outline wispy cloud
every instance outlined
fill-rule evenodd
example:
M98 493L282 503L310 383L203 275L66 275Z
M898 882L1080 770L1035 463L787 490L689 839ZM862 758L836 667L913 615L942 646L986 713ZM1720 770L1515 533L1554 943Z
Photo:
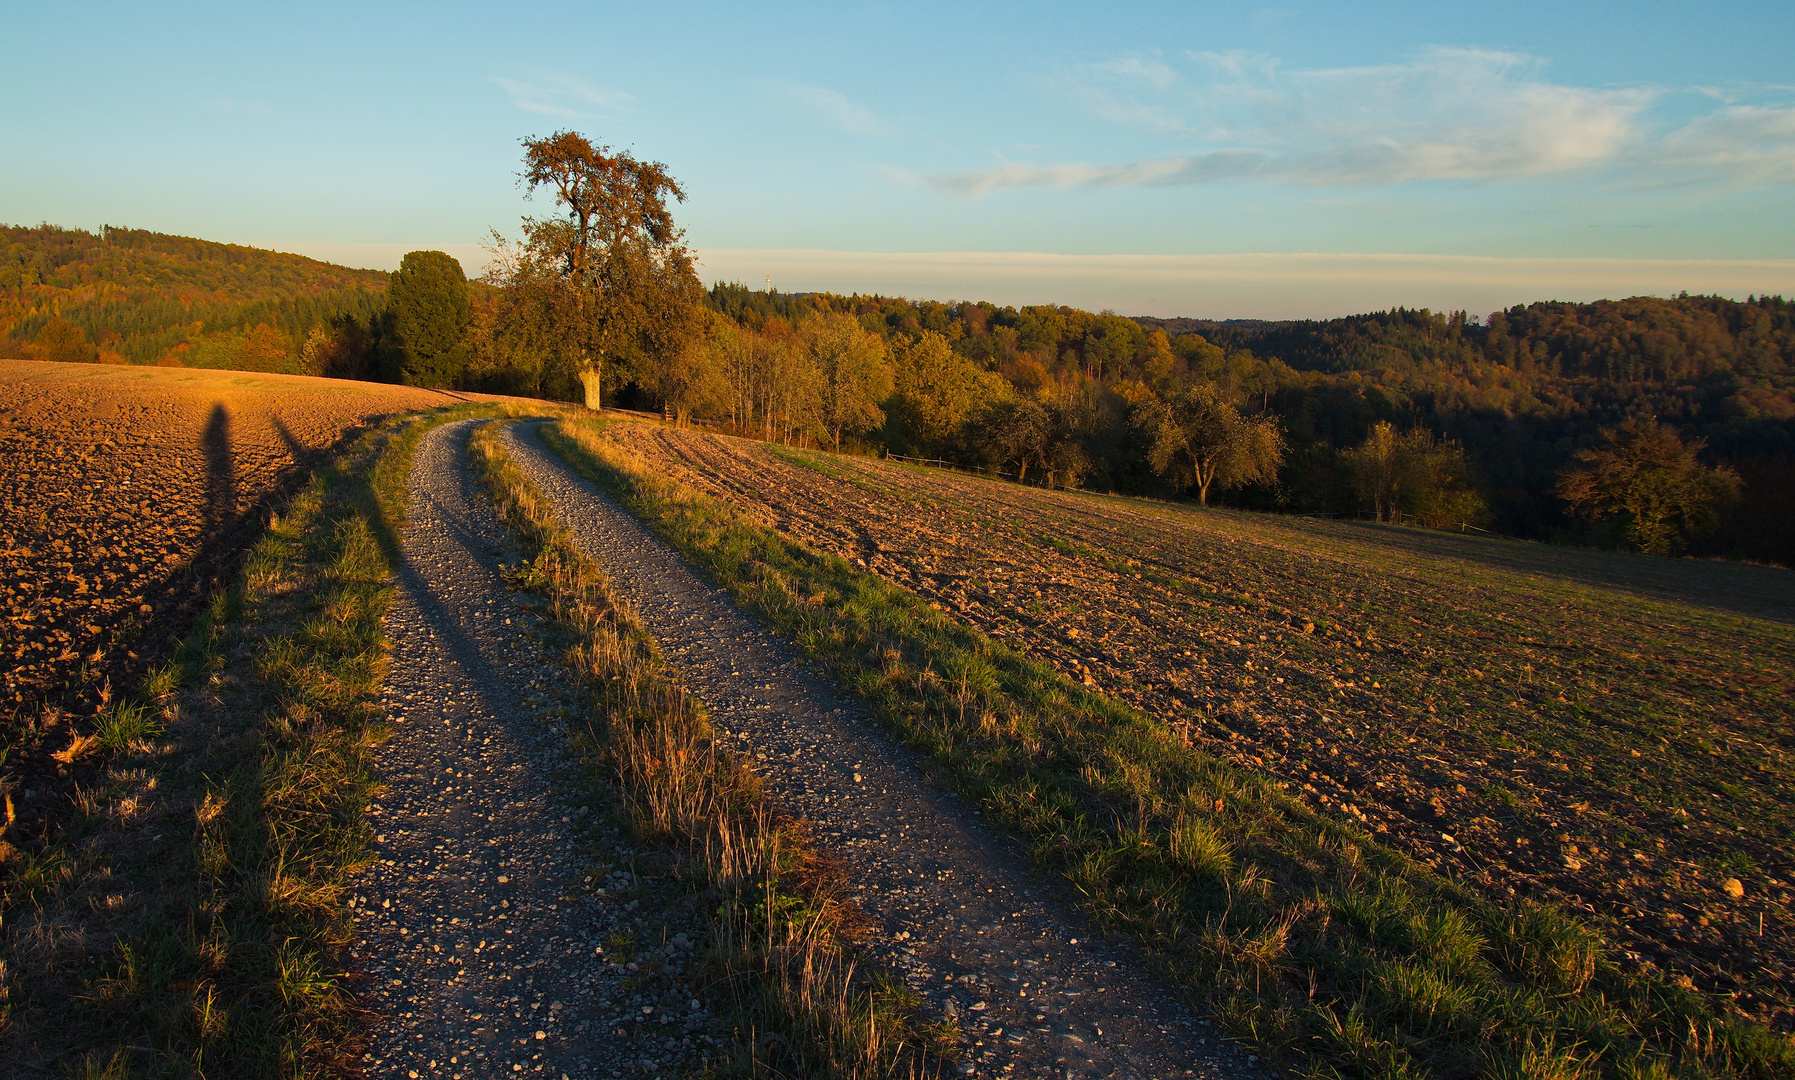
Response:
M1795 106L1733 105L1699 118L1670 134L1656 150L1662 169L1661 180L1666 183L1728 182L1762 184L1795 184Z
M872 111L856 103L840 92L829 88L789 82L774 82L766 84L769 91L784 104L791 106L846 133L864 136L879 136L890 134L890 127Z
M1160 91L1168 90L1180 80L1178 74L1162 61L1156 58L1129 57L1096 65L1096 69L1124 78L1142 81Z
M1158 58L1135 56L1081 67L1050 80L1049 85L1083 111L1110 122L1171 134L1191 134L1184 120L1164 97L1180 83L1179 74ZM1143 96L1150 98L1157 96L1163 100L1143 100Z
M583 118L592 115L587 109L594 107L612 111L629 109L633 104L635 97L627 92L596 87L579 78L548 73L537 73L527 80L493 76L489 79L508 94L514 106L524 111L543 115L573 118Z
M1190 69L1181 73L1158 60L1130 58L1062 75L1055 85L1072 105L1100 119L1161 134L1184 147L1167 146L1168 153L1126 162L1015 164L930 177L928 183L951 194L974 198L1009 187L1085 188L1209 183L1249 178L1267 183L1321 186L1386 185L1418 181L1500 182L1610 170L1644 182L1775 183L1795 178L1795 109L1782 106L1729 104L1677 127L1651 123L1650 111L1665 95L1654 88L1588 88L1550 82L1540 59L1503 52L1435 48L1399 65L1288 71L1272 58L1247 54L1188 53Z

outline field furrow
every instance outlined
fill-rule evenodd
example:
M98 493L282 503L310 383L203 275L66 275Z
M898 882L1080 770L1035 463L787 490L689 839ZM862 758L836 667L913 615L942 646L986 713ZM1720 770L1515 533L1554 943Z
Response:
M45 815L60 804L76 760L52 761L72 740L70 723L91 713L142 671L140 642L180 631L262 525L269 499L352 432L384 416L455 403L467 396L417 388L243 373L0 360L0 642L0 744L8 748L7 779L20 819L12 836L40 831Z
M1641 964L1666 968L1761 1018L1790 1019L1795 925L1788 908L1795 820L1784 793L1794 786L1795 575L1776 568L1651 559L1385 527L1296 520L1033 488L865 459L798 451L648 425L617 425L612 436L655 464L791 536L914 590L962 620L1176 726L1192 741L1270 775L1322 808L1360 821L1396 847L1499 895L1517 893L1567 902L1596 920Z

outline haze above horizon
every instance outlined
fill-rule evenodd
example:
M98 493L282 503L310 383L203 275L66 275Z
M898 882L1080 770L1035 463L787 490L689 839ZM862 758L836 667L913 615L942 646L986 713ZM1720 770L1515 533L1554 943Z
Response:
M123 5L44 5L7 14L13 61L0 118L0 220L91 228L108 223L300 252L353 265L392 267L406 249L443 248L477 270L488 229L516 236L519 214L553 212L546 198L526 204L516 183L522 137L567 128L668 164L690 194L679 215L706 275L795 291L879 292L1221 318L1323 316L1398 305L1484 311L1537 299L1583 300L1645 292L1795 292L1795 6L1736 2L1709 5L1591 4L1127 5L1098 13L1075 5L784 5L769 9L595 5L311 5L274 10L191 4L173 13Z

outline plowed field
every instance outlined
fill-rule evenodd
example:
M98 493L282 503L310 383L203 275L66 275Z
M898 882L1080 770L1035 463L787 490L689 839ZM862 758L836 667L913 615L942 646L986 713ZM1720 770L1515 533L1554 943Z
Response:
M838 554L925 596L963 620L1174 725L1195 742L1276 777L1320 806L1358 820L1397 848L1494 893L1534 895L1578 907L1642 964L1658 965L1785 1027L1793 1020L1795 814L1786 795L1795 785L1795 574L1775 568L1653 559L1365 525L1297 520L1039 489L870 460L806 453L648 425L615 424L611 434L672 473L818 549Z
M108 682L133 669L135 643L146 628L176 623L203 596L213 576L259 525L257 511L301 466L333 446L351 429L386 415L454 403L466 396L395 386L231 372L44 363L0 360L0 610L0 735L13 754L6 768L18 782L20 759L46 740L73 713L94 707ZM33 800L21 799L21 810L29 817Z

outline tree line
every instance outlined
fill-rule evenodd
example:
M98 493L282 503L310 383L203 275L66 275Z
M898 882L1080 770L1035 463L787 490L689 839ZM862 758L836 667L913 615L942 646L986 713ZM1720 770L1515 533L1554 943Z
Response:
M216 353L281 353L293 371L386 379L662 411L671 419L792 443L943 459L1030 483L1160 495L1284 512L1352 515L1537 538L1795 562L1795 304L1770 296L1739 303L1714 296L1527 305L1479 318L1407 308L1327 321L1235 322L1133 318L1048 304L1019 307L858 295L782 293L719 282L705 290L671 212L685 194L665 167L564 132L524 142L523 187L553 208L524 220L520 242L493 241L494 261L476 282L443 252L412 252L382 290L321 279L283 296L266 273L262 293L238 302L205 332L234 336ZM80 347L73 334L47 320L3 326L7 341ZM146 300L143 317L171 356L183 327ZM213 254L206 273L231 264Z
M294 255L109 226L93 232L42 225L33 227L0 226L0 355L97 362L243 368L252 370L297 371L305 338L321 323L351 318L369 326L384 308L385 274L339 267Z

